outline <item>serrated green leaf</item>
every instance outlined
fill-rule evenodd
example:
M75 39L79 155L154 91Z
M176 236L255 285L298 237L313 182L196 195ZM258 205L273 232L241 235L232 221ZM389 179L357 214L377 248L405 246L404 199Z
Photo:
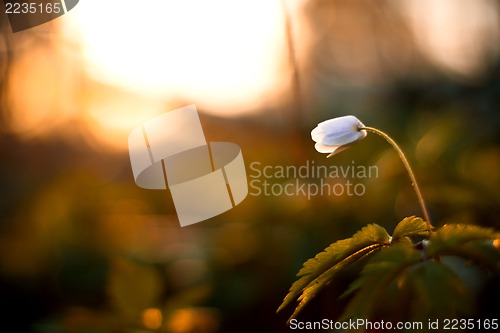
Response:
M299 279L293 283L288 293L277 311L279 311L296 299L299 294L315 280L329 270L333 270L324 277L336 275L334 272L340 271L350 260L334 269L337 264L355 254L359 251L367 247L378 244L389 244L389 236L385 229L375 224L371 224L364 227L350 238L338 241L332 244L322 252L318 254L313 258L306 261L300 270L297 275ZM358 258L354 256L357 260L363 257L368 251ZM306 297L306 304L311 297ZM312 294L314 289L312 289L308 292Z
M396 227L393 233L393 241L404 237L427 236L430 232L428 223L422 220L420 217L411 216L403 219Z
M418 265L409 273L409 287L413 289L412 308L412 319L417 320L425 320L437 318L453 318L459 314L466 315L471 315L474 307L473 296L471 292L463 281L449 268L445 265L438 262L429 260Z
M500 272L500 249L494 246L494 241L488 240L486 241L480 241L470 242L460 247L455 253L457 255L471 260L475 262L481 266L483 266L493 271Z
M394 281L409 267L421 261L421 254L412 246L411 242L402 242L398 243L393 243L393 245L382 249L377 253L371 257L358 279L353 282L343 296L358 291L351 300L339 320L342 321L351 318L370 318L373 308L377 306L378 302L383 295L387 287Z
M453 224L447 224L440 228L430 237L426 252L428 256L434 256L444 254L448 254L451 252L461 251L462 247L470 242L493 240L500 238L500 234L492 229L473 225Z
M401 239L396 243L392 243L391 246L397 250L386 251L387 249L382 252L378 253L377 257L374 256L363 269L361 276L350 284L348 288L340 297L342 298L347 296L353 293L360 288L364 281L364 278L361 278L363 273L372 269L369 265L374 264L373 260L375 260L378 256L383 261L387 261L383 257L388 257L392 255L400 255L399 259L403 261L406 256L401 254L397 247L400 246L406 249L414 248L412 243L410 239L405 237Z
M308 285L302 292L302 293L298 299L299 303L294 312L290 318L291 319L295 318L300 312L307 303L322 289L332 281L336 274L348 267L360 259L372 253L382 247L387 245L381 244L373 244L362 249L341 261L337 264L319 276L310 283Z
M494 242L491 240L475 240L460 245L441 248L438 254L441 255L446 255L457 256L472 261L476 264L486 269L500 273L500 250L494 246Z

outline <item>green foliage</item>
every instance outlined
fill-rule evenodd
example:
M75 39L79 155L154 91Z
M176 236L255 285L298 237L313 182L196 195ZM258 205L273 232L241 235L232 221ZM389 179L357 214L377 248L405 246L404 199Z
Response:
M500 233L495 232L493 229L470 225L453 225L447 224L440 228L430 237L427 252L430 255L448 254L450 252L457 251L465 245L489 240L493 240L500 237Z
M393 233L393 241L404 237L428 236L431 231L428 224L420 218L413 216L409 217L405 217L396 227Z
M365 266L360 277L353 283L344 294L344 296L358 291L352 300L351 300L346 309L341 320L352 318L369 318L372 310L384 296L384 292L388 286L412 265L419 262L421 257L418 251L413 248L411 242L407 241L403 241L395 244L382 250L373 256Z
M291 318L295 317L306 304L327 284L334 278L336 274L348 267L360 259L372 253L381 247L389 245L389 236L385 229L375 224L371 224L364 227L351 238L337 241L313 258L306 261L297 275L300 278L293 284L278 311L282 309L290 303L300 294L299 300L300 302Z
M296 317L305 305L325 286L340 272L362 258L368 256L381 247L389 245L389 235L385 229L375 224L371 224L364 227L350 238L337 241L313 258L306 261L304 265L297 275L300 278L293 284L278 310L279 311L289 304L300 294L299 300L300 302L291 318Z
M473 295L466 284L444 260L448 256L456 256L496 272L500 272L500 250L494 244L494 240L500 238L500 234L491 229L467 225L446 225L433 232L428 223L417 217L412 216L404 219L397 225L391 239L384 228L374 224L364 227L351 238L337 241L315 257L306 261L298 274L299 279L293 284L278 311L282 309L298 297L299 303L290 319L295 318L303 308L320 290L333 281L343 270L364 258L368 258L359 276L344 293L343 297L352 297L340 319L389 317L394 320L409 318L424 320L428 318L449 318L472 313ZM392 304L394 309L385 314L382 304Z
M459 314L468 315L472 315L473 305L473 297L472 293L463 280L458 277L447 265L441 263L433 260L429 260L416 265L412 270L408 271L407 278L407 286L413 293L411 315L413 319L423 321L430 319L441 318L454 318Z
M382 250L371 258L364 268L359 278L352 283L345 295L354 294L339 320L347 320L351 318L382 318L392 321L400 321L410 318L416 321L425 321L431 318L452 318L460 314L471 314L473 301L472 293L461 279L446 264L433 260L422 260L421 250L416 249L410 242L401 242Z

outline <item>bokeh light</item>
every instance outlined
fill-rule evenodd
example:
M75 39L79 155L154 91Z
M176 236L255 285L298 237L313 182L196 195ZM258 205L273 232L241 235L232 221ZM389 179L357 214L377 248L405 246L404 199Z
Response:
M111 0L106 2L88 0L82 3L77 10L70 13L65 21L66 36L72 38L78 36L81 41L83 56L87 72L94 79L153 97L165 99L182 98L190 100L213 113L221 115L239 114L255 110L262 102L261 97L272 93L282 83L281 64L285 58L282 52L284 36L283 28L284 24L279 1L262 0L242 2L226 0L205 1L199 0L177 1L159 1L143 4L136 1Z
M494 59L500 53L500 30L498 13L499 7L498 1L492 0L405 0L400 3L408 17L409 24L416 39L417 44L429 60L449 72L467 77L474 77L483 72L490 59Z
M158 329L161 327L163 318L162 314L160 310L155 308L148 308L142 312L142 321L144 325L147 329L154 330Z

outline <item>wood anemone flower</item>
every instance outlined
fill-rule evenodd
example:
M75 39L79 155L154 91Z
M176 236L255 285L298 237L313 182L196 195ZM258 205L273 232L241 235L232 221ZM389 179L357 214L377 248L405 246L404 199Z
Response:
M344 116L327 120L320 123L311 131L311 138L316 142L315 147L316 150L321 153L329 153L328 158L348 148L365 137L366 137L367 131L361 128L365 127L355 116Z

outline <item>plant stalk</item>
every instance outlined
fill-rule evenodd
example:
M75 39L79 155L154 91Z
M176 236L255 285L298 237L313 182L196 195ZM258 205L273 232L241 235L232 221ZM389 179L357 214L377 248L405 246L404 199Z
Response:
M402 150L394 140L390 136L383 132L375 128L369 127L361 127L357 130L365 130L371 132L380 136L384 138L397 152L410 178L418 200L421 209L425 219L430 231L433 228L431 222L425 203L413 171L405 155Z

